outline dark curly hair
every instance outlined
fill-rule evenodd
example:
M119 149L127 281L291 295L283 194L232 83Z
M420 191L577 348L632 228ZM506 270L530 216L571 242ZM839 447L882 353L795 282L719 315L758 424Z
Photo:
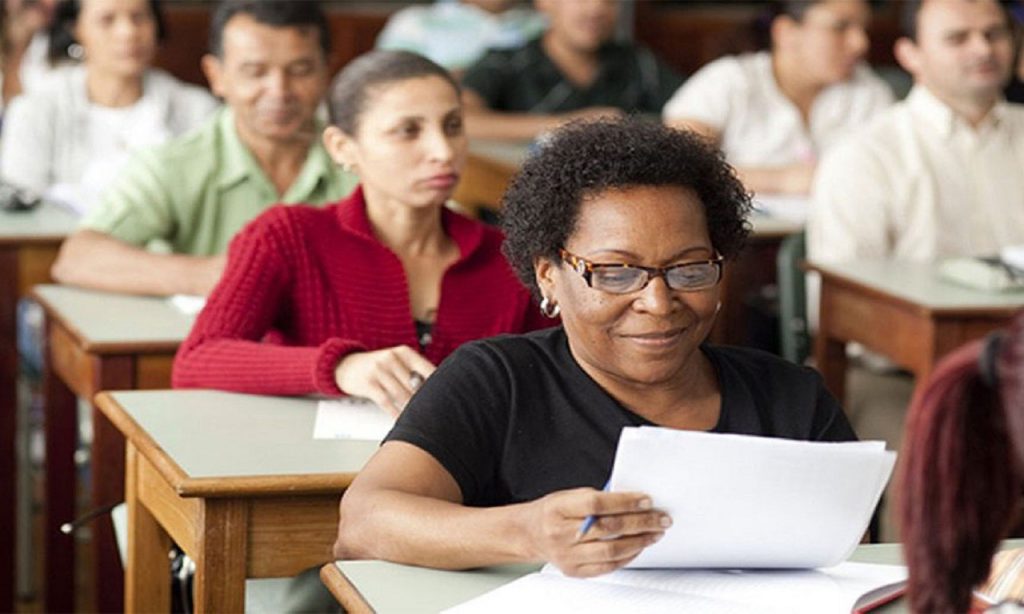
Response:
M694 190L703 205L712 246L727 259L733 258L741 248L750 230L747 217L751 209L751 197L717 148L693 132L670 128L648 120L625 118L570 123L554 132L546 143L524 163L503 197L502 224L506 237L504 252L523 283L538 294L534 273L534 259L545 258L558 263L559 252L575 229L583 200L609 190L639 186L681 186Z

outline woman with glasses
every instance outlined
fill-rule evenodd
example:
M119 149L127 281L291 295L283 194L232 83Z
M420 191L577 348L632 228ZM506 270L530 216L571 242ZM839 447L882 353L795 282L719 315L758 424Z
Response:
M419 385L451 351L467 341L503 333L529 331L555 323L541 315L500 252L501 232L445 208L466 161L467 147L459 89L447 71L421 56L401 51L375 51L354 60L335 79L328 99L331 121L322 138L331 158L360 177L360 186L347 198L329 207L277 206L250 223L231 243L225 272L176 357L173 373L174 387L202 387L263 394L300 395L353 395L369 398L397 415Z
M712 346L704 343L719 307L719 286L723 264L736 255L748 232L749 195L720 155L699 136L634 119L572 124L558 131L525 163L504 197L505 251L522 281L534 291L547 315L561 315L562 327L470 343L454 353L415 396L376 455L345 494L335 555L344 558L377 558L442 568L465 568L518 561L550 561L574 577L597 575L622 566L660 537L671 522L643 493L603 493L622 427L644 425L834 442L856 438L844 415L816 372L755 350ZM588 514L599 518L581 539L576 535Z

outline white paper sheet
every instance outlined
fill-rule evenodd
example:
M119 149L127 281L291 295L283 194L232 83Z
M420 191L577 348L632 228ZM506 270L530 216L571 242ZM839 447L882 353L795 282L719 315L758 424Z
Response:
M755 194L753 201L755 210L779 219L800 223L806 223L808 215L809 199L803 196L776 194Z
M192 295L178 294L172 296L168 299L172 306L185 315L196 315L204 308L206 301L206 297Z
M368 400L355 397L345 397L340 399L322 400L318 403L313 435L314 439L349 439L379 441L383 439L394 425L395 419L392 415Z
M623 428L610 482L611 491L642 491L651 495L655 506L668 512L674 523L662 539L642 552L629 567L750 568L819 568L835 565L845 560L860 541L895 462L895 453L885 451L882 442L821 443L737 435L713 434L654 427Z
M844 563L835 567L819 570L734 571L726 570L621 570L599 577L585 580L566 577L550 566L449 610L450 614L459 614L543 611L548 612L608 612L641 611L646 613L699 612L703 614L774 613L801 614L848 614L861 596L883 586L902 585L907 576L905 567L856 563Z

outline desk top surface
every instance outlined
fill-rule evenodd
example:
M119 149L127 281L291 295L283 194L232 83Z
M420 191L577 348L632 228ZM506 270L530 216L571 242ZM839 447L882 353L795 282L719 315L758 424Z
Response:
M975 310L1012 311L1024 306L1024 291L990 292L960 286L940 277L937 264L880 260L864 260L842 263L809 263L810 269L819 272L826 278L830 277L852 282L878 292L936 311Z
M89 348L98 351L110 350L173 351L187 336L194 321L194 316L187 315L171 304L167 298L124 295L51 284L35 286L33 293L51 317L57 318Z
M38 207L29 211L23 211L13 212L0 210L0 244L6 243L40 241L59 242L77 227L78 219L72 212L64 208L45 202Z
M530 154L531 146L531 141L508 141L472 139L469 144L469 150L471 154L507 165L511 168L518 169Z
M202 390L117 391L101 397L100 408L150 460L156 462L150 455L158 451L184 473L169 481L177 483L182 494L211 494L216 481L242 481L246 484L222 484L223 495L241 490L260 491L259 479L264 479L264 487L272 489L287 476L290 490L316 489L336 483L343 489L380 445L375 441L349 440L314 440L313 434L317 405L316 399L261 396Z
M374 609L380 612L437 612L457 605L509 582L523 575L539 569L538 565L511 565L468 571L443 571L376 561L337 561L336 566ZM849 560L860 562L884 564L901 564L902 558L899 544L860 545ZM884 608L877 612L895 612L904 611L898 603L894 609Z

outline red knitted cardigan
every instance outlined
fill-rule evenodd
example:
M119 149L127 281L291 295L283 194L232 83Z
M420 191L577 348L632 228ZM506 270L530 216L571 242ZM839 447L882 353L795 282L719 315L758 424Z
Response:
M334 368L347 353L404 345L419 349L404 270L397 256L373 235L360 188L341 202L322 208L297 205L273 207L247 225L231 242L226 270L174 360L173 387L200 387L261 394L300 395L313 393L342 395L334 380ZM525 332L555 324L540 315L527 290L518 280L500 251L501 232L445 209L442 214L443 227L460 249L460 258L445 271L431 342L422 354L436 365L464 342L504 333Z

